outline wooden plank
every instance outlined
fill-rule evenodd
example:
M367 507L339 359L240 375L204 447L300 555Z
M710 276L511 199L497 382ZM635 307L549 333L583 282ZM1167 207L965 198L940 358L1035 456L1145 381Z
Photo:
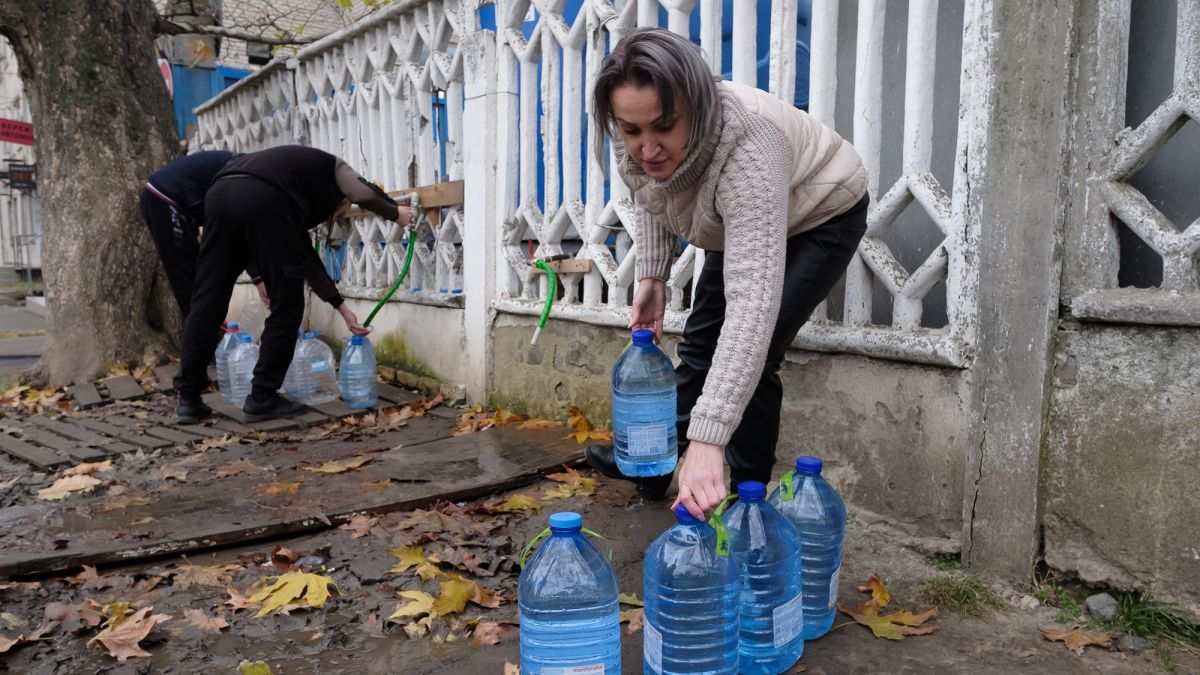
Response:
M377 392L380 399L389 403L397 405L403 405L419 399L420 395L411 391L385 383L377 383Z
M75 402L77 410L85 410L102 404L106 401L95 385L90 383L86 383L72 386L66 388L67 393Z
M326 475L319 481L298 469L278 469L271 478L282 480L302 477L309 480L298 495L262 495L263 475L233 475L199 485L183 484L163 495L155 504L103 513L101 497L80 497L68 505L42 503L0 510L0 577L54 572L82 565L133 561L320 530L340 525L359 513L375 514L419 508L441 501L462 501L526 484L542 473L580 460L583 447L560 439L561 429L518 432L508 426L462 437L445 438L379 453L358 471ZM85 510L100 515L85 522L59 515L60 509ZM134 524L149 514L156 518L152 524ZM382 486L380 491L360 489L368 482ZM29 529L37 527L44 536L32 537ZM56 540L68 542L57 550L52 542Z
M135 419L118 415L112 415L106 419L115 425L135 431L141 431L147 435L152 436L178 444L190 444L202 437L197 434L190 434L176 429L153 425L143 427L143 422Z
M418 194L419 202L422 209L430 210L445 207L461 205L465 200L465 181L458 180L393 191L388 193L394 200L407 200L408 196L414 192ZM364 217L373 215L369 210L358 208L352 208L344 217L349 218Z
M548 262L547 265L557 274L589 273L592 269L592 261L589 259L571 259ZM534 266L533 271L536 274L545 274L540 268Z
M312 406L311 408L333 419L342 419L348 417L374 412L374 410L353 409L349 407L341 400L335 400L328 403Z
M204 395L203 399L214 411L243 425L252 431L265 432L269 433L298 428L304 424L297 418L293 418L270 420L252 423L246 421L246 415L242 409L227 402L217 393L211 392Z
M77 460L90 462L102 459L108 454L96 448L86 447L73 440L71 440L27 423L19 427L22 437L26 440L54 449L60 453Z
M156 382L156 391L164 393L174 391L173 379L178 374L179 366L174 364L170 364L163 366L155 367L153 370Z
M219 438L225 436L227 432L216 430L208 426L202 424L190 425L178 425L174 416L170 416L151 413L146 420L168 428L174 427L183 432L205 438Z
M68 457L52 449L31 444L4 433L0 433L0 449L12 456L28 463L40 469L50 469L67 464L74 463Z
M72 423L79 426L116 438L145 449L151 450L173 446L172 442L160 438L149 436L139 431L113 425L103 421L89 418L73 418Z
M109 453L120 452L126 452L137 449L135 446L89 430L77 427L66 422L67 416L62 416L55 418L36 415L28 418L24 421L34 424L64 437L85 443Z
M213 420L212 428L220 430L226 433L235 434L245 434L252 433L254 430L240 422L222 417L218 417Z
M116 400L133 400L143 398L148 395L139 382L130 376L127 375L101 380L100 384L108 390L110 397Z

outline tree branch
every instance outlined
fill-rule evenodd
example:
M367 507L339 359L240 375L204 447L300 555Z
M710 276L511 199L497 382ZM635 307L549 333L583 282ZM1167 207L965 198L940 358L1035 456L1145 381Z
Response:
M304 36L285 35L281 37L256 34L252 32L211 25L196 25L173 21L167 19L160 16L155 26L157 32L164 35L201 34L215 35L235 39L272 45L299 45L310 44L326 36L327 34Z

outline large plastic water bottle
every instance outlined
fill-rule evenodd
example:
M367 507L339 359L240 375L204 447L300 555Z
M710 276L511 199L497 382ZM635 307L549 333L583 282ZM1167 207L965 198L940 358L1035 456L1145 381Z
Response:
M620 673L619 590L615 573L605 556L583 535L581 515L571 512L560 512L550 516L550 536L533 555L521 573L518 586L520 626L520 663L522 675L554 675L577 674L614 675Z
M736 675L738 670L739 614L741 579L736 561L729 556L727 545L723 554L718 549L716 531L706 523L695 519L682 504L675 507L677 523L654 541L647 551L644 562L645 620L643 626L644 672L648 675L703 673Z
M303 402L303 397L307 393L304 389L304 383L301 379L301 373L307 369L307 365L304 361L303 345L304 333L302 329L298 329L296 341L294 345L293 355L284 379L283 388L285 393L294 400Z
M249 301L243 308L239 317L239 321L242 331L252 336L253 340L257 340L261 337L265 324L266 312L260 299L256 296Z
M351 336L348 346L343 350L340 371L338 378L338 390L347 407L358 409L375 409L377 401L376 379L377 375L377 364L373 346L365 336Z
M243 406L247 397L251 393L253 374L259 355L259 347L248 334L238 333L238 344L232 351L229 357L229 369L231 384L231 403L238 406Z
M740 609L739 673L743 675L761 675L782 673L799 660L803 652L803 597L801 593L801 557L799 535L794 526L765 500L765 487L761 482L749 481L738 485L739 501L727 511L724 518L728 531L731 555L739 565L743 580Z
M318 338L320 331L316 330L305 334L297 350L303 357L304 369L298 374L303 394L296 399L307 405L318 405L332 401L337 397L338 387L336 364L331 348Z
M828 633L835 619L837 596L846 519L846 511L843 501L834 489L821 475L822 459L810 456L797 457L794 473L785 476L780 485L767 500L796 527L800 537L802 569L804 618L804 640L814 640Z
M215 351L214 357L217 374L219 392L221 397L228 402L233 403L233 398L228 364L230 355L237 344L239 324L235 322L228 322L221 327L224 333Z
M632 334L632 343L616 363L612 375L612 406L615 458L619 470L626 476L658 476L673 473L677 460L676 401L676 380L671 360L653 343L654 331L636 329Z

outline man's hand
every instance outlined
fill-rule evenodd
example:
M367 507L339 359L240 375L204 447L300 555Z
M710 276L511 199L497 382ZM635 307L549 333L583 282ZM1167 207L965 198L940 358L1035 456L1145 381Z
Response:
M344 303L336 309L342 317L349 331L355 335L365 336L369 333L371 329L358 323L357 317L351 309Z
M686 452L683 466L678 475L679 493L673 507L682 503L692 515L700 520L706 520L706 514L716 508L728 494L724 478L724 462L723 449L717 446L697 441L691 441Z
M396 219L396 222L403 227L408 226L412 219L412 215L413 215L411 207L405 206L398 206L398 215Z
M270 299L264 282L260 281L255 284L261 301L265 308L270 308Z
M665 312L666 296L666 285L663 280L648 278L640 281L632 305L630 329L646 329L655 331L655 341L660 342L662 335L662 323Z

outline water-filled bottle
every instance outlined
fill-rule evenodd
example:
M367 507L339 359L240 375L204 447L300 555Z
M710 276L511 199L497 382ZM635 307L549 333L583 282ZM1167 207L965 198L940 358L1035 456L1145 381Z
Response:
M239 407L244 405L247 397L251 393L253 374L259 355L259 347L248 334L240 333L238 337L238 343L229 356L229 369L231 384L231 403Z
M293 400L302 402L305 395L304 384L301 379L301 373L307 369L304 359L303 346L304 333L302 329L298 329L292 359L284 378L283 387L285 393Z
M308 368L306 375L309 381L305 386L310 393L308 397L301 401L307 405L319 405L335 400L338 393L338 383L336 363L331 347L319 338L320 330L308 332L303 343L307 360Z
M739 613L741 579L737 562L729 555L728 546L718 547L718 533L708 524L694 518L682 504L675 507L677 522L650 545L643 562L645 607L643 630L644 674L649 675L703 673L736 675L738 667Z
M241 331L251 335L254 340L258 341L261 337L265 323L266 312L261 301L256 294L243 308L239 318L239 322L241 327Z
M747 481L738 485L738 500L725 514L724 518L728 531L731 555L739 565L743 581L740 607L739 672L743 675L763 675L781 673L792 667L803 653L803 610L801 588L801 555L798 532L788 520L765 500L765 487L761 482Z
M612 375L612 406L615 458L619 470L626 476L657 476L672 473L677 462L676 389L675 373L670 360L653 342L654 332L649 330L634 330L632 343L615 364Z
M229 357L237 343L239 330L239 324L235 322L227 322L221 327L224 333L215 351L214 357L217 374L219 394L228 403L233 403L233 397L229 372Z
M800 537L803 588L804 624L803 636L805 640L814 640L828 632L835 619L842 550L846 520L846 511L843 501L834 489L821 475L822 459L810 456L797 457L795 472L784 476L779 486L767 500L796 527Z
M564 511L550 516L550 536L531 557L520 575L518 590L520 623L520 663L522 675L604 674L613 675L620 673L619 590L615 573L604 554L583 535L581 515Z
M364 336L351 336L348 346L343 350L338 381L338 390L347 407L358 409L374 409L377 402L376 380L377 374L376 359L372 343Z

